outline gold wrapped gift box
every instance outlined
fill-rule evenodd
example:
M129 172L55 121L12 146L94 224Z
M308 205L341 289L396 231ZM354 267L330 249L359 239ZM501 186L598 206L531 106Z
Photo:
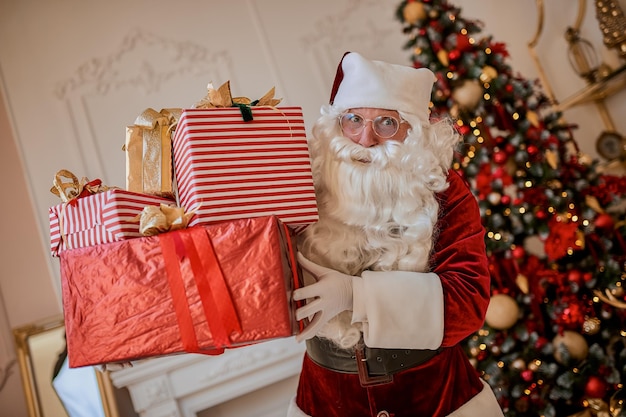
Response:
M133 125L126 128L126 140L124 148L126 152L126 190L134 192L147 194L170 198L174 198L172 163L172 151L171 138L172 132L181 114L182 109L162 109L159 113L150 107L138 116Z

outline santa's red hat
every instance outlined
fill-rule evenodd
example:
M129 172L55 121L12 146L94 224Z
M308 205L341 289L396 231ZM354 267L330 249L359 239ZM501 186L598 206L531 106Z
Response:
M338 67L330 98L330 103L343 110L360 107L379 108L399 111L414 114L424 121L429 121L429 106L432 88L435 78L433 72L425 68L418 69L411 67L370 60L355 52L348 52L343 57Z

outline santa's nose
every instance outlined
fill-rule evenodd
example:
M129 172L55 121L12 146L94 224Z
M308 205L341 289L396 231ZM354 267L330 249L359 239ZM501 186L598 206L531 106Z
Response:
M374 130L371 122L366 123L363 129L357 137L353 138L354 141L364 147L371 147L377 145L379 142L379 138L377 134L376 134Z

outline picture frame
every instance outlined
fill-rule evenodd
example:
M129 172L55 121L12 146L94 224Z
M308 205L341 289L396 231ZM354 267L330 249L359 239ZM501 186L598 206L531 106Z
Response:
M14 340L26 403L29 417L83 417L70 414L78 414L68 408L53 385L53 377L60 374L62 361L65 349L65 327L62 315L57 315L13 329ZM102 372L93 367L80 369L81 378L87 376L91 383L90 374L94 374L95 382L81 386L81 396L87 396L83 388L93 391L89 398L93 398L92 406L98 409L102 408L104 417L119 417L115 396L114 388L107 372ZM70 376L74 370L69 369ZM67 367L64 372L69 372Z

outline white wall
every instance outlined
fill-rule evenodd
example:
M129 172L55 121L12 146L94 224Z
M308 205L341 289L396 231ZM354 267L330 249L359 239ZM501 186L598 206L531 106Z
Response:
M302 105L308 128L318 116L320 104L326 102L338 60L347 49L375 58L408 65L410 53L401 47L406 42L400 23L394 19L397 0L180 0L176 2L158 0L112 1L57 0L52 2L25 0L0 2L0 86L4 95L0 105L1 166L5 186L1 215L2 237L0 293L10 328L61 312L57 260L49 257L47 207L60 202L48 191L56 171L65 167L80 177L100 178L108 185L124 186L125 163L122 148L125 127L146 108L188 107L204 96L208 80L220 84L230 79L234 95L258 98L274 85L284 105ZM477 18L485 23L483 35L493 34L494 40L508 44L513 68L528 79L539 76L526 46L536 28L535 1L457 0L465 18ZM586 85L569 66L564 31L576 19L576 1L552 0L546 3L546 22L537 50L557 98L562 100ZM604 126L593 104L566 111L564 118L581 126L575 135L583 151L595 156L595 140ZM26 415L15 368L0 396L0 408L17 417ZM612 65L620 63L615 54L603 49L592 0L588 2L582 33ZM626 92L622 91L607 100L619 131L626 132Z

